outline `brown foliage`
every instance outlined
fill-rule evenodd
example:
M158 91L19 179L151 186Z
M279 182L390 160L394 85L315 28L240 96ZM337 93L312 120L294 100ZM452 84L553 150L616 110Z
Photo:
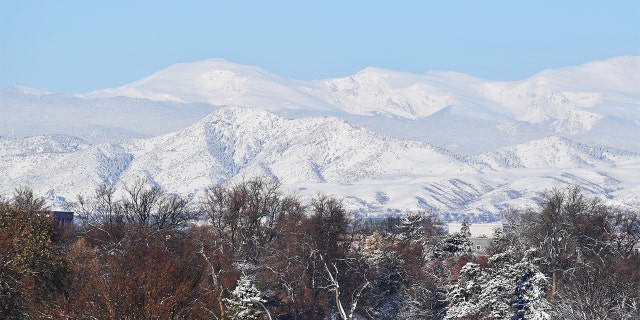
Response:
M202 319L221 314L218 302L225 292L212 287L210 266L200 253L210 249L210 232L202 228L193 228L184 234L177 232L156 233L148 228L139 227L126 231L121 241L107 250L101 246L94 246L84 237L79 238L73 246L70 255L73 267L74 280L73 289L62 311L69 317L85 317L133 319L147 318L160 319ZM219 268L232 269L228 260L222 255L213 255L209 254L209 258L216 262ZM228 288L232 286L233 281L224 279L221 288Z
M20 189L16 193L16 203L0 202L0 318L14 318L37 317L47 315L50 309L55 307L55 302L65 293L69 286L69 265L62 247L58 242L54 234L54 228L48 217L41 213L42 205L41 201L33 198L30 190Z
M127 187L123 199L114 199L114 189L102 186L93 198L79 201L83 224L76 228L54 229L47 218L29 211L43 205L26 188L16 192L17 203L0 202L0 318L26 318L173 319L227 319L230 315L226 306L241 273L254 279L265 305L274 319L325 319L337 315L345 319L356 315L379 319L410 318L442 318L446 310L445 289L459 278L461 267L472 262L488 268L488 256L464 254L435 257L429 254L442 235L441 225L434 216L412 215L415 221L398 228L399 221L389 220L375 232L366 229L360 234L353 234L354 226L340 200L324 195L317 196L307 206L295 197L281 195L277 183L262 179L254 179L229 186L211 187L200 211L211 225L197 226L186 224L194 215L187 201L141 182ZM582 312L597 317L610 311L621 318L638 315L640 296L640 256L631 252L640 234L640 220L636 213L616 211L584 198L575 190L547 193L542 211L511 215L518 233L506 232L493 245L491 253L510 252L516 256L532 245L542 247L550 271L558 271L558 298L552 301L558 309L573 311L554 315L569 319Z

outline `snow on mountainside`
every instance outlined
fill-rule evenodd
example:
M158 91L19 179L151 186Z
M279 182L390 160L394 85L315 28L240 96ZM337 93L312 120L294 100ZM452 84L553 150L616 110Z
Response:
M12 88L0 91L0 112L6 117L0 125L0 136L14 137L60 133L80 137L91 142L103 142L133 138L149 137L181 129L195 122L222 105L244 105L291 115L293 110L300 116L327 114L349 118L372 129L397 138L418 139L461 154L468 155L552 135L566 136L583 143L597 143L640 152L640 89L640 57L620 57L557 70L547 70L521 81L507 82L490 81L452 72L405 73L375 68L367 68L350 77L313 81L301 81L279 77L259 68L239 65L219 59L177 64L144 79L121 87L73 96L35 91L27 88ZM389 122L399 119L411 121L401 126L407 130L385 130Z
M368 68L350 77L321 81L313 93L331 103L339 105L347 112L358 114L385 114L411 119L427 117L447 107L452 107L464 114L475 113L481 117L500 115L519 121L533 123L553 122L554 131L570 134L579 134L590 130L598 120L610 116L631 119L640 125L639 95L640 73L640 57L621 57L606 61L589 63L581 66L555 70L547 70L522 81L510 82L489 81L451 72L430 72L424 75L407 74L373 68Z
M0 113L2 117L0 124L0 136L11 137L24 137L38 135L62 134L81 137L88 142L95 143L128 139L150 137L178 130L194 123L218 107L208 104L180 104L122 97L91 99L80 98L58 93L42 92L27 88L14 87L0 91Z
M90 146L66 137L44 137L0 140L0 186L32 185L41 194L52 190L69 198L91 190L100 182L116 185L131 182L142 175L169 192L198 195L206 186L258 175L265 175L279 180L287 192L297 192L304 196L312 196L317 192L327 192L344 198L351 209L377 214L406 209L423 209L442 213L447 218L454 219L461 213L491 216L508 207L531 205L538 192L550 188L576 184L584 186L593 193L604 195L614 203L626 206L636 206L639 181L628 176L640 169L640 156L635 153L592 148L564 139L552 137L474 157L456 157L446 151L418 141L393 139L333 117L312 117L291 120L259 109L231 107L218 110L186 129L152 138L121 143Z
M220 59L210 59L197 62L176 64L139 81L117 88L101 90L80 95L78 97L99 98L121 96L161 101L168 101L184 103L209 103L215 105L244 105L270 109L290 108L295 109L306 109L327 111L335 109L333 105L326 104L298 89L304 82L291 79L286 79L269 73L259 68L239 65Z
M495 151L474 156L468 159L485 164L493 170L516 168L528 168L532 169L545 168L607 168L614 167L616 163L624 159L638 157L639 155L631 152L600 147L601 146L589 146L574 142L567 139L553 136L547 138L503 148Z
M0 140L0 147L3 151L3 154L17 156L24 156L43 153L58 154L74 152L88 147L89 145L80 138L72 137L56 134L57 135L45 136L35 136L22 139L4 139Z
M362 128L353 126L337 118L313 118L290 120L265 111L240 108L226 108L213 113L196 124L183 130L154 138L121 144L117 147L132 158L125 165L113 167L117 174L133 177L145 175L168 189L186 193L196 191L210 184L220 183L237 176L270 175L288 183L348 183L364 179L374 179L380 176L427 174L438 175L450 173L473 173L477 170L426 144L419 142L390 139ZM88 154L97 159L103 158L105 147L113 153L114 145L100 145L91 148ZM28 155L50 158L52 154L60 152L39 148L39 152L33 152ZM96 163L98 169L104 170L106 159L119 158L104 156L105 160ZM27 139L15 140L17 144L28 144ZM66 150L67 155L75 150ZM17 156L14 152L6 156Z
M522 81L485 83L480 90L483 95L507 109L511 116L521 121L538 122L567 118L575 118L581 122L584 129L588 129L599 117L608 116L621 116L640 121L640 111L626 108L633 105L638 106L638 85L640 81L640 57L620 57L605 61L593 62L578 66L561 69L544 71Z
M461 90L457 89L453 92L446 86L437 86L439 79L432 76L424 76L397 72L369 67L350 77L322 81L315 83L319 86L314 89L308 89L311 93L320 97L330 103L341 106L347 113L368 115L375 114L387 114L404 118L416 118L430 115L445 107L459 103Z
M612 59L558 70L546 70L525 80L513 82L499 82L486 80L452 72L429 72L425 74L404 73L369 67L349 77L308 82L282 78L255 67L242 66L218 59L189 63L176 64L145 79L117 88L98 91L79 96L88 97L103 97L124 96L162 101L195 102L207 102L218 105L247 105L272 109L292 109L342 111L352 114L372 115L381 114L411 119L426 117L444 108L451 106L484 110L509 116L516 120L535 123L557 120L558 130L569 133L586 131L601 117L610 115L630 117L640 122L640 111L621 110L615 105L628 106L638 106L638 84L640 80L640 57L620 57Z
M368 116L359 123L375 130L383 130L389 119L402 119L419 122L421 127L411 130L391 130L384 132L395 137L418 139L467 155L551 135L561 135L585 143L607 143L615 147L640 152L640 117L640 56L614 58L561 69L543 71L527 79L509 82L491 81L453 72L428 72L424 74L415 74L370 67L348 77L313 81L301 81L279 77L259 68L239 65L218 59L189 63L177 64L144 79L121 87L93 92L78 97L110 97L123 96L160 101L204 102L219 105L241 105L277 111L282 114L297 111L302 115L325 113L341 117ZM494 140L484 148L475 138L486 132L491 133L485 140ZM458 128L476 127L478 132L468 132L469 139L457 135L465 135L467 130L458 130ZM625 126L623 131L610 130L614 127ZM417 127L411 123L406 127Z
M4 118L0 125L0 194L9 197L14 186L29 185L42 194L55 192L69 198L92 189L101 182L119 186L143 175L168 191L197 195L207 186L263 174L281 181L285 190L311 196L320 191L343 197L350 208L378 214L408 209L430 210L442 213L446 219L458 219L460 214L474 214L484 220L506 208L531 206L541 190L576 184L616 205L640 209L640 57L621 57L555 70L547 70L520 81L508 82L490 81L452 72L405 73L369 67L349 77L313 81L301 81L279 77L263 70L216 59L174 65L151 76L121 87L73 96L18 87L0 90L0 112Z

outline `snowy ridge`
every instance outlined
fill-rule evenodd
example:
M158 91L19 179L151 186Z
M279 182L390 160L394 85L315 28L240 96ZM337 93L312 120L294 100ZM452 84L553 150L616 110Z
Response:
M52 154L63 153L70 153L89 147L88 143L79 138L57 134L49 136L35 136L22 139L0 138L0 148L6 154L21 157L35 154L48 153Z
M516 168L529 168L533 169L542 168L596 168L615 167L617 162L621 161L621 159L631 159L639 156L636 153L597 146L589 146L571 141L569 139L552 136L547 138L533 141L504 148L491 152L471 157L469 159L485 164L493 170Z
M220 59L210 59L197 62L177 64L156 73L146 78L118 88L108 89L82 94L76 96L87 98L101 98L121 96L160 101L167 101L185 103L207 103L215 105L238 105L257 106L271 110L283 108L320 110L327 111L336 108L324 103L300 90L304 82L291 79L286 79L269 73L259 68L239 65Z
M85 140L92 143L119 141L134 138L146 138L178 130L192 124L219 107L207 104L181 104L124 97L115 97L92 99L85 99L57 93L35 92L21 88L0 89L0 112L3 116L3 120L0 124L0 136L17 137L58 134L81 137Z
M129 147L135 159L128 167L125 177L147 175L156 182L172 190L188 193L200 190L208 184L219 183L238 177L249 177L259 175L271 176L287 184L314 183L349 183L365 179L375 179L381 176L428 174L439 176L450 172L463 173L473 173L477 170L421 142L390 139L360 127L356 127L336 118L307 118L290 120L262 110L233 107L219 110L187 129L151 139L138 141ZM199 185L195 181L207 182Z
M547 70L521 81L505 82L490 81L452 72L405 73L369 67L349 77L312 81L281 78L259 68L238 65L218 59L176 65L129 85L73 96L18 87L0 90L0 112L6 117L0 125L0 195L10 196L14 187L28 184L44 195L58 194L70 199L103 183L117 186L142 176L168 191L197 196L208 186L264 174L281 182L285 192L295 192L305 197L321 192L342 197L351 209L368 214L385 214L410 209L422 209L441 213L447 219L457 219L466 214L488 221L503 209L533 205L541 190L577 185L617 206L640 208L640 88L640 57L620 57L557 70Z
M173 192L197 195L210 185L264 174L280 181L286 191L298 192L303 196L312 196L319 192L331 193L345 198L350 208L369 214L384 214L406 209L420 209L438 212L453 220L463 213L489 218L506 208L531 205L538 192L548 188L577 184L596 194L602 194L618 205L634 206L638 198L633 193L640 185L640 179L629 179L629 174L640 168L640 156L636 153L590 147L562 138L552 137L472 157L460 157L420 141L393 139L334 117L312 117L288 119L267 111L251 108L228 107L220 109L191 126L179 131L148 139L92 146L68 143L66 148L35 148L27 153L15 153L26 145L36 145L32 140L36 138L3 139L0 155L0 186L36 185L43 193L53 189L68 198L91 191L99 182L118 186L143 176L164 189ZM62 138L53 136L37 138L44 141L39 145L51 145ZM3 189L5 195L12 190Z
M124 96L160 101L193 102L205 102L217 105L240 105L255 106L271 110L288 109L320 110L365 115L381 114L410 119L423 118L450 106L483 110L504 115L519 121L536 123L557 120L556 127L559 132L578 133L589 130L597 120L605 116L621 116L620 111L606 108L611 105L638 105L638 92L637 85L640 81L640 57L620 57L604 61L588 63L580 66L554 70L547 70L522 81L508 82L490 81L452 72L429 72L425 74L404 73L370 67L348 77L308 82L282 78L255 67L242 66L218 59L174 65L147 78L118 88L102 90L79 96L84 97L105 97ZM640 121L640 112L636 111L630 114L635 121Z

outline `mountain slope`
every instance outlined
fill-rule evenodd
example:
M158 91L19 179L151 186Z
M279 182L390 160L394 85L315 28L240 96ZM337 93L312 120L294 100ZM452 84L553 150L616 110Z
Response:
M102 142L149 137L181 129L195 122L222 105L241 105L304 117L308 115L329 115L353 119L360 116L358 123L396 137L417 139L467 155L551 135L568 137L587 144L597 143L640 152L640 89L640 56L614 58L556 70L547 70L521 81L505 82L490 81L452 72L429 72L425 74L414 74L369 67L349 77L313 81L302 81L283 78L255 67L238 65L219 59L177 64L139 81L120 87L74 96L40 92L26 88L13 88L0 91L0 110L6 119L0 125L0 135L12 137L58 133L82 137L91 142ZM389 119L408 120L407 130L384 130ZM484 132L489 133L485 141L491 141L485 149L473 138ZM477 132L459 135L467 127L477 128Z
M366 116L358 122L374 130L381 131L390 118L412 121L407 127L413 129L385 133L396 137L417 139L467 155L551 135L568 137L587 144L608 142L615 147L640 152L640 139L635 138L640 132L640 56L628 56L593 62L578 66L543 71L527 79L509 82L491 81L452 72L428 72L424 74L405 73L370 67L348 77L313 81L303 81L282 78L255 67L244 66L217 59L175 65L139 81L117 88L103 90L79 96L84 97L107 97L124 96L160 101L201 102L222 105L243 105L289 114L296 110L300 116L322 113L342 117ZM485 149L474 138L483 132L490 133L485 140L492 140ZM467 135L471 140L463 137L447 138L467 131L457 128L474 127L478 130ZM624 126L624 130L614 130L617 125Z
M113 97L94 99L80 98L58 93L39 92L26 88L14 87L0 91L0 113L4 117L0 123L0 136L13 137L25 137L35 135L61 134L79 137L93 143L116 141L134 138L146 138L178 130L194 123L219 107L208 104L181 104L123 97Z
M464 213L488 220L503 209L533 205L538 193L549 188L578 185L616 205L640 209L640 87L640 57L623 57L555 70L547 70L521 81L505 82L490 81L452 72L405 73L369 67L349 77L312 81L288 80L254 67L243 66L215 59L172 66L147 78L121 87L73 96L16 87L0 91L0 111L5 118L0 123L0 194L9 197L14 186L29 185L42 194L58 193L70 198L94 188L99 182L118 186L143 176L170 192L198 195L207 186L265 174L280 181L286 190L310 197L321 191L343 197L351 209L378 214L413 208L434 211L456 220Z
M1 139L0 170L5 178L0 183L4 186L30 184L39 189L53 189L68 196L86 192L102 182L116 185L132 181L144 175L167 190L184 193L196 193L213 184L243 177L266 175L276 178L289 187L315 183L342 184L370 180L424 175L438 177L449 174L474 174L477 170L422 142L390 139L360 127L356 127L336 118L311 118L291 120L260 110L241 108L225 108L213 113L198 123L180 131L150 139L122 143L91 146L63 137L40 137L17 139Z
M519 168L528 168L532 169L545 168L610 168L615 166L617 162L630 158L637 157L637 154L630 152L605 148L598 146L589 146L571 141L565 138L561 138L553 136L546 138L499 149L495 151L470 157L471 160L485 164L492 170Z
M0 180L5 196L11 192L6 186L31 185L43 194L51 190L68 198L90 191L99 183L118 185L131 182L140 177L146 177L166 191L197 195L210 185L261 175L280 180L286 192L293 191L303 196L312 196L319 192L330 193L344 198L349 208L369 214L380 214L408 209L420 209L438 212L453 220L463 213L489 218L506 208L531 205L538 192L554 187L581 185L595 194L605 195L613 203L632 207L640 204L637 194L640 179L631 174L640 170L640 156L636 153L590 147L563 138L551 137L471 157L459 157L419 141L394 139L334 117L312 117L289 119L259 109L231 107L220 109L193 125L179 131L148 139L91 146L78 140L62 136L52 136L17 139L0 138Z
M262 110L239 108L226 108L215 112L198 123L182 131L138 142L130 147L135 157L126 174L131 177L147 174L157 182L169 189L184 192L193 192L197 181L205 181L209 184L220 183L236 177L262 175L272 176L286 184L325 183L347 183L367 179L376 179L382 176L460 173L474 173L475 169L430 146L420 142L390 139L360 127L356 127L336 118L321 118L287 119Z
M308 95L299 89L304 82L280 77L259 68L235 64L221 59L210 59L196 62L177 64L160 71L146 78L121 87L96 91L81 95L78 97L99 98L121 96L159 101L168 101L184 103L207 103L215 105L234 105L257 106L271 110L284 108L327 111L336 110L334 106L326 104L312 96Z
M640 81L640 57L630 57L615 58L557 70L547 70L521 81L509 82L490 81L452 72L429 72L425 74L404 73L370 67L348 77L308 82L282 78L255 67L242 66L218 59L187 63L177 64L144 79L118 88L101 90L80 96L89 97L103 97L124 96L162 101L195 102L206 102L217 105L248 105L271 109L296 109L334 111L365 115L383 114L410 119L423 118L449 106L478 109L508 116L516 120L536 123L560 119L560 123L573 119L575 123L567 131L586 130L602 116L626 116L640 122L640 112L630 107L638 105L638 92L637 85Z

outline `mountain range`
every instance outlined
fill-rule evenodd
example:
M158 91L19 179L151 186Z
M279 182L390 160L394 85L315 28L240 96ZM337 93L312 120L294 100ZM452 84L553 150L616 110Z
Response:
M207 186L263 175L280 181L284 191L307 197L320 192L342 197L349 208L365 215L382 215L417 209L438 212L448 221L470 216L472 220L492 220L503 210L534 205L541 191L576 185L614 205L640 210L640 57L619 57L561 69L546 70L521 81L505 82L491 81L453 72L406 73L370 67L348 77L311 81L296 80L277 76L259 68L235 64L219 59L177 64L129 85L74 95L46 92L16 86L0 91L0 112L5 116L0 125L0 193L7 198L15 186L30 186L39 194L69 199L93 189L99 183L120 185L142 176L168 191L198 197Z

